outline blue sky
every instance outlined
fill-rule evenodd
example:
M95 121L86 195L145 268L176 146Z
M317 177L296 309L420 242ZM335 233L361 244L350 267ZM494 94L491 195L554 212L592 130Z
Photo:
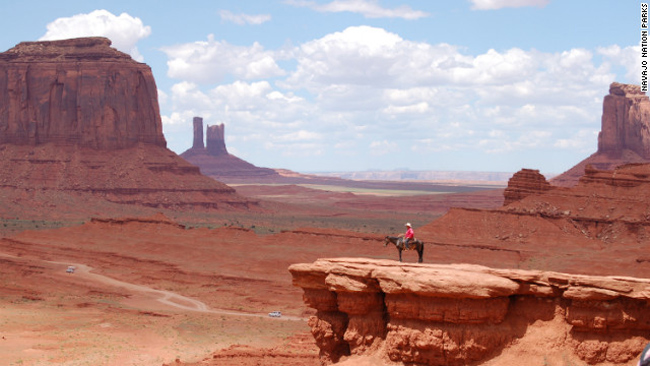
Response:
M640 84L640 1L480 0L436 1L376 0L128 1L46 1L0 2L0 50L5 51L20 42L101 35L111 38L114 46L151 67L157 83L165 136L170 149L180 154L192 145L192 116L202 116L206 125L225 123L227 147L231 153L258 166L309 172L411 169L416 170L499 171L513 172L523 168L539 169L545 173L561 173L596 151L603 99L613 81Z

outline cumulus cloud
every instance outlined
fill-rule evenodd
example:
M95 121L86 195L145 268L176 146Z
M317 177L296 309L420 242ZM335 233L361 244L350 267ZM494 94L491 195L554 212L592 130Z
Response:
M337 155L336 148L369 164L376 158L383 165L408 153L430 153L470 151L479 154L505 154L533 148L563 149L582 152L590 147L599 128L602 100L615 76L612 67L635 67L618 57L630 53L632 48L609 47L592 50L576 48L558 52L546 52L516 48L472 54L457 46L408 40L380 28L358 25L298 45L288 53L295 65L282 71L275 62L279 55L258 45L247 47L232 46L212 39L202 44L178 45L170 52L170 73L187 81L179 82L165 98L172 106L172 112L190 109L229 125L229 136L238 141L256 142L263 149L300 159L299 148L307 148L315 156ZM257 72L257 78L248 79L247 73L254 61L267 58L273 61L267 72ZM216 86L206 86L200 82L201 77L216 79L214 68L219 68L218 77L233 76L236 81ZM175 59L197 67L211 64L200 72L175 67ZM173 114L166 120L174 121Z
M372 141L369 146L371 154L377 156L385 155L391 153L395 152L399 150L398 144L394 141L383 140L381 141Z
M275 60L275 54L266 50L257 42L248 47L231 45L227 42L214 40L214 35L209 35L207 41L200 41L172 46L163 47L162 51L168 55L168 77L200 83L214 83L222 81L225 75L232 75L237 78L248 80L255 79L260 79L284 75L284 71L279 67Z
M245 24L254 25L259 25L271 20L271 15L266 14L252 15L240 13L241 14L235 14L227 10L220 10L219 14L222 20L234 23L240 25L247 25Z
M503 8L533 7L544 7L550 3L550 0L469 0L473 4L472 9L477 10L495 10Z
M390 9L382 7L377 0L337 0L324 4L320 4L314 1L300 0L286 0L285 3L291 5L299 7L306 7L319 12L327 12L331 13L344 12L351 12L360 14L367 18L400 18L408 20L414 20L430 16L426 12L415 10L405 5Z
M86 14L79 14L69 17L59 18L48 24L46 34L39 39L42 40L56 40L72 38L95 36L104 36L112 40L112 46L121 51L129 54L136 60L141 62L145 59L139 52L136 46L137 42L142 39L148 37L151 33L151 28L144 25L141 19L132 16L126 13L123 13L117 16L106 10L96 10Z
M608 63L617 67L622 67L626 70L625 73L626 77L630 80L634 80L635 83L640 84L641 66L641 59L639 56L641 53L641 49L640 45L624 47L623 48L617 45L613 45L606 47L600 47L597 49L597 53L605 57Z

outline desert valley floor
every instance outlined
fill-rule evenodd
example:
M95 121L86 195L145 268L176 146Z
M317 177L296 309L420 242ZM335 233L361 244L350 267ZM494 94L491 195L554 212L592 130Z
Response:
M318 351L305 320L313 313L303 305L301 289L292 286L288 266L294 263L308 262L324 257L359 257L397 259L397 250L383 246L383 235L400 233L407 219L420 226L443 213L449 205L488 207L501 205L502 190L480 190L466 194L441 194L415 195L407 191L383 190L355 194L295 186L246 186L237 187L241 194L265 200L265 205L273 206L276 214L224 214L212 222L184 217L185 221L196 220L195 225L185 227L170 219L175 213L158 214L151 210L150 216L49 223L45 220L4 220L5 235L0 242L0 271L3 291L0 351L9 365L157 365L176 361L194 362L213 357L222 365L318 365ZM425 253L426 261L435 261L435 250ZM406 261L416 261L416 253L410 252L404 255ZM282 311L282 318L269 318L270 311ZM70 266L77 268L72 274L65 271ZM65 227L47 229L48 225Z

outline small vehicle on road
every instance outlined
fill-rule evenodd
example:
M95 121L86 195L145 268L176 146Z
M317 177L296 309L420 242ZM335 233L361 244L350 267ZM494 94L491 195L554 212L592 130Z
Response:
M269 315L271 317L281 317L281 312L279 311L272 311L274 312L270 312Z
M75 266L68 266L67 270L66 271L66 272L71 274L74 273L75 269Z

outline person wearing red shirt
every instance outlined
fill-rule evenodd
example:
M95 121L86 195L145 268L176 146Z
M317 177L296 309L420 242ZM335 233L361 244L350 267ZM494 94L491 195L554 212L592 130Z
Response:
M408 244L409 242L410 241L414 239L414 232L410 223L406 223L405 225L407 228L406 232L404 236L404 241L405 247L406 249L410 249Z

